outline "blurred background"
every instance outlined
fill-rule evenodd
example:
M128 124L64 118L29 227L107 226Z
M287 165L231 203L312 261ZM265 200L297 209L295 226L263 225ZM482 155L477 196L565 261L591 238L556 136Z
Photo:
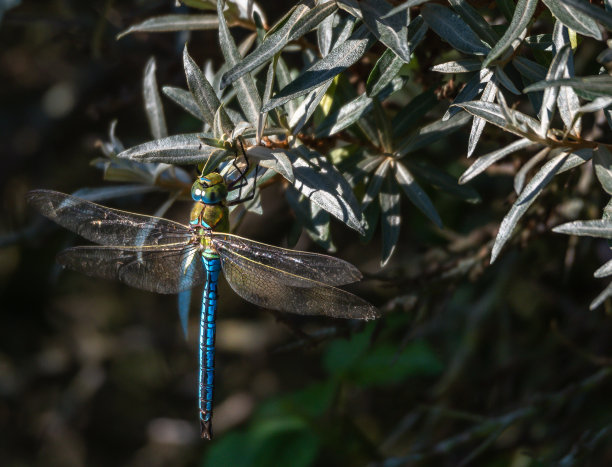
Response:
M128 147L151 139L142 102L142 74L149 57L155 56L159 84L185 87L181 53L188 37L191 54L199 63L210 57L217 66L221 63L216 31L176 34L134 34L117 41L115 34L150 16L186 10L167 1L0 0L0 9L10 7L0 21L0 458L5 466L186 465L453 465L539 465L566 460L566 465L608 465L612 461L611 338L610 305L589 313L588 304L605 285L592 278L592 272L611 255L604 240L573 240L536 227L566 187L577 184L577 174L562 176L527 217L534 226L520 248L510 247L493 266L487 267L485 248L510 204L513 161L473 185L487 202L472 206L435 192L430 194L448 229L440 231L404 202L399 249L385 269L379 270L379 237L367 245L340 223L331 225L338 256L351 261L367 274L365 282L353 290L385 311L385 319L364 326L330 320L276 315L245 303L222 283L218 333L215 439L210 443L199 440L197 405L197 303L193 303L189 339L185 341L178 321L176 296L161 296L59 270L54 261L55 253L79 240L36 215L25 206L25 192L38 187L67 192L106 184L90 161L97 158L111 122L117 118L116 134ZM277 183L262 191L264 216L248 215L238 233L270 244L285 245L294 220ZM457 177L468 164L455 148L465 146L465 131L423 150L423 156ZM164 99L166 117L171 134L198 130L198 122ZM154 195L126 197L111 205L151 215L165 198ZM287 5L269 0L259 2L271 25L286 12ZM445 264L459 256L482 265L444 276ZM595 218L605 202L595 190L584 192L584 202ZM187 219L190 203L177 203L166 216L179 221ZM509 140L492 130L482 152ZM303 235L297 247L321 251ZM440 41L432 35L432 52Z

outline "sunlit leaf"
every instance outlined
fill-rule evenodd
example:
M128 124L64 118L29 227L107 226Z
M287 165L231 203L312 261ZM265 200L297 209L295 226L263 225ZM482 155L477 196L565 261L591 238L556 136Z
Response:
M541 81L526 87L523 91L528 92L544 90L550 86L571 86L576 92L580 91L584 91L592 95L594 97L612 97L612 77L606 74L602 75L557 79L550 81Z
M612 153L603 145L599 145L593 152L593 162L596 175L602 187L608 194L612 194Z
M533 142L526 138L515 141L504 147L479 157L473 163L462 175L459 180L460 185L466 183L474 178L492 165L508 155L533 145Z
M612 13L603 9L599 8L585 0L563 0L566 6L571 7L572 12L576 11L581 12L600 23L608 30L612 30Z
M407 41L407 26L409 22L409 18L406 10L397 11L394 15L391 11L394 7L385 0L363 0L359 2L362 13L362 19L379 41L384 44L406 63L409 63L411 59L411 51Z
M117 35L117 40L129 34L137 32L169 32L193 30L203 30L216 29L218 26L218 17L214 15L173 14L163 16L153 17L132 26Z
M151 57L146 66L144 76L143 94L145 105L145 109L152 137L158 139L167 136L168 133L162 104L158 89L157 83L155 75L156 71L156 66L155 59Z
M540 126L539 122L531 117L516 110L506 109L511 119L508 119L500 105L492 103L477 101L463 103L458 105L466 110L473 115L483 118L488 122L508 131L521 136L533 135L534 141Z
M470 101L482 93L486 86L493 76L493 71L486 68L480 70L469 80L457 95L449 108L444 115L442 119L444 121L461 111L460 107L452 105Z
M448 62L433 66L430 70L443 73L453 73L451 74L476 71L481 69L482 61L476 58L467 58Z
M561 233L571 235L596 237L599 238L612 239L612 221L601 219L596 220L576 221L565 223L553 228L552 230L557 233Z
M484 129L486 122L487 121L479 117L474 117L468 142L467 157L470 157L474 151ZM494 79L490 79L487 83L481 97L481 101L486 102L492 102L496 95L498 89ZM499 70L499 67L495 68Z
M282 89L273 97L263 109L263 111L268 111L293 99L305 94L314 89L326 81L332 79L340 73L360 59L365 52L374 44L375 40L369 33L365 26L361 26L345 42L331 51L327 56L316 62L308 68L294 80Z
M597 40L602 40L602 35L595 21L576 8L573 8L567 5L564 1L556 0L543 0L543 2L548 8L554 16L566 26L571 29L581 34L595 38Z
M539 134L544 137L547 134L556 106L558 91L558 87L554 86L548 86L544 91L543 101L539 116L541 126ZM571 49L570 44L565 44L554 56L546 76L546 80L550 82L562 77L567 69L567 62Z
M555 175L568 156L568 153L562 153L547 162L533 177L525 187L518 198L504 218L501 224L491 252L491 263L493 263L498 256L501 250L512 234L518 222L545 187Z
M503 36L494 46L488 54L483 63L483 67L489 66L493 61L504 53L507 49L511 47L514 40L518 38L525 30L535 11L538 1L536 0L518 0L511 22Z
M279 148L269 148L262 146L252 146L247 151L247 155L253 158L263 167L268 168L278 173L293 184L295 180L291 163L286 151Z

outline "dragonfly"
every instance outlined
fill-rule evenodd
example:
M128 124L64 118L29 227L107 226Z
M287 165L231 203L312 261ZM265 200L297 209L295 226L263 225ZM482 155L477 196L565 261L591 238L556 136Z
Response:
M136 288L163 294L180 293L203 284L199 339L199 413L201 438L212 439L212 426L216 319L219 296L218 284L221 271L234 292L250 303L268 309L304 315L321 315L336 318L368 320L379 317L378 309L361 298L338 287L359 281L363 275L350 263L332 256L282 248L255 241L229 233L229 214L226 200L229 187L219 173L214 172L198 177L190 189L194 204L188 225L162 218L114 209L66 194L49 190L32 190L27 195L28 203L46 217L98 245L78 246L61 251L56 260L65 267L98 278L118 280Z

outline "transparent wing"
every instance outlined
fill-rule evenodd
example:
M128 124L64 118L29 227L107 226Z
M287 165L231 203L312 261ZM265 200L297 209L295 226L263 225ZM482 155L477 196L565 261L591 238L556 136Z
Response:
M341 259L321 254L286 249L257 242L236 235L213 233L213 244L226 251L235 252L258 263L269 266L287 273L299 276L330 285L343 285L359 281L362 277L360 271L353 265Z
M189 228L179 223L156 217L136 214L109 208L69 195L49 190L33 190L26 195L29 203L42 214L62 226L76 233L93 242L104 245L163 245L176 243L191 236Z
M340 318L369 319L377 318L379 312L375 307L358 297L345 291L313 280L286 272L246 257L219 244L218 249L224 274L228 282L234 291L247 301L266 308L305 315L323 315Z
M197 246L182 243L173 245L145 247L80 246L67 249L58 254L57 259L59 263L73 270L98 278L118 280L134 287L153 292L165 294L177 293L205 282L205 274L202 264L192 264L201 261Z

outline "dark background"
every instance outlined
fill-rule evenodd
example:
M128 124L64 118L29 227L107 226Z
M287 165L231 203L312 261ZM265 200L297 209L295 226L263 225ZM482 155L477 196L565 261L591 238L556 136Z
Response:
M53 261L57 252L77 239L40 219L25 206L24 194L35 187L67 191L104 185L100 171L88 164L101 154L97 143L106 139L111 120L118 119L117 133L127 147L150 139L141 94L143 68L151 55L157 57L157 83L185 87L181 55L186 36L173 34L135 34L116 42L115 35L130 25L153 15L174 11L170 1L24 1L0 22L0 378L0 457L2 465L193 465L205 461L215 466L244 453L241 464L284 465L359 465L412 451L429 453L420 461L425 465L456 465L487 439L487 434L472 434L446 451L441 443L491 418L515 413L516 418L476 462L485 465L527 465L559 460L574 451L597 466L612 462L610 384L606 373L612 351L609 306L589 313L588 304L606 284L592 278L592 272L610 256L604 241L583 240L573 245L576 261L567 260L568 237L533 228L521 246L510 247L494 266L472 271L459 281L427 282L427 270L438 263L451 242L478 230L482 244L490 240L509 205L512 177L488 176L474 185L487 202L472 207L433 192L432 196L451 234L441 234L405 201L399 250L383 272L378 270L379 238L364 246L356 235L334 222L333 232L339 255L375 277L357 291L390 314L376 326L369 325L367 337L380 361L363 359L368 370L348 376L335 359L351 361L357 345L346 323L277 316L244 303L223 284L221 292L215 425L217 438L209 443L198 439L196 400L197 359L196 340L197 319L192 315L189 341L181 336L175 296L160 296L58 270ZM263 192L264 217L249 216L239 233L270 243L283 244L293 221L279 185ZM458 176L465 164L457 148L465 148L465 132L441 142L424 153ZM220 65L216 31L192 33L189 40L191 55L201 64L206 57ZM555 184L526 220L536 225L578 177L570 174ZM170 134L197 130L197 123L167 100L163 100ZM113 205L149 214L164 200L160 196L121 199ZM259 2L272 24L287 8L279 2ZM301 345L300 331L333 335L320 345ZM584 198L596 218L605 200L590 191ZM185 220L190 205L178 202L167 217ZM326 404L326 383L344 381ZM504 137L494 133L482 151L493 148ZM276 428L265 423L291 412ZM299 248L318 249L303 236ZM575 386L595 374L593 386Z

